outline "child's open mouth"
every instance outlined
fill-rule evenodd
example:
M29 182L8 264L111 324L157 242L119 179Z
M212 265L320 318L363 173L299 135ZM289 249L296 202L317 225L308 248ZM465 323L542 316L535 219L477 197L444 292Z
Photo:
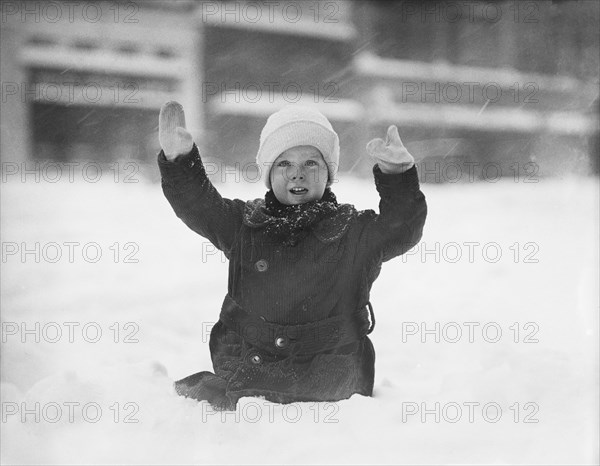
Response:
M299 195L307 193L309 191L305 188L295 187L289 190L292 194Z

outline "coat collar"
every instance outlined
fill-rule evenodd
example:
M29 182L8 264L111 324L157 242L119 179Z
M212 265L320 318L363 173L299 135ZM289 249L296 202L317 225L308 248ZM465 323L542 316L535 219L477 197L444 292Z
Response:
M339 204L336 214L322 220L312 227L312 231L321 242L327 243L335 241L342 237L345 234L357 213L356 209L350 204ZM265 226L270 217L265 208L265 200L259 198L246 202L243 218L244 224L252 228L260 228Z

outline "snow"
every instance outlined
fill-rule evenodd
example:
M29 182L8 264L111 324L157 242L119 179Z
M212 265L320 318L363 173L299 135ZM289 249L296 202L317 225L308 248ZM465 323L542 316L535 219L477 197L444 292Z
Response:
M371 295L378 323L372 336L377 355L374 398L356 396L338 403L302 403L285 407L245 397L236 413L215 413L205 404L175 396L171 381L211 367L207 339L211 324L216 321L227 284L227 264L224 257L177 219L156 183L113 183L109 175L98 182L21 183L16 178L2 184L2 413L1 436L3 464L290 464L312 463L357 464L590 464L598 462L598 178L540 179L538 183L502 181L423 186L430 209L423 240L410 254L385 263ZM340 201L353 203L359 208L377 208L377 195L372 181L343 177L332 188ZM217 185L222 195L247 199L264 195L263 184L230 183ZM445 331L437 344L433 335L409 334L423 322L431 330L437 321ZM440 419L407 414L422 404L432 411L439 402ZM480 329L487 323L489 341L499 326L503 332L497 343L486 342ZM33 250L37 241L39 264L34 253L19 257L23 246ZM97 343L87 342L81 330L87 324L89 342L102 330ZM72 263L68 261L68 241L76 242ZM464 332L457 343L450 343L458 326ZM472 322L474 342L469 342L466 322ZM510 326L517 322L520 330L517 344ZM103 254L94 264L93 241ZM492 423L495 407L501 407L502 418ZM473 422L469 422L468 403L475 404ZM453 423L457 406L462 409L462 417ZM138 263L123 262L129 252ZM469 242L475 242L472 257L469 261ZM51 263L59 249L63 257ZM522 342L528 335L538 343ZM22 334L21 325L32 332Z

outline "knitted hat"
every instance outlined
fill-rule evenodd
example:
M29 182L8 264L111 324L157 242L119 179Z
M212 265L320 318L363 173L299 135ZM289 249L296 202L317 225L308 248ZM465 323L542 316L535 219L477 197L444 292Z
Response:
M262 171L264 170L264 181L267 188L271 190L270 175L270 170L273 163L284 151L296 146L306 145L316 147L321 153L327 166L329 174L327 186L332 184L338 169L339 161L339 139L331 124L325 116L314 108L305 106L292 104L286 106L269 117L261 133L260 140L260 146L257 154L256 161Z

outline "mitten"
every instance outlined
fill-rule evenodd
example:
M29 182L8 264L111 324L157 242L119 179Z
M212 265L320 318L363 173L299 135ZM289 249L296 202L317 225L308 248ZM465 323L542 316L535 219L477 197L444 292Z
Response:
M385 141L380 138L376 138L370 141L366 147L367 152L376 162L383 173L392 174L403 173L414 166L414 158L408 151L403 144L400 138L396 125L391 125L387 131L387 136Z
M193 139L191 135L185 128L185 116L182 105L175 101L171 101L164 104L161 108L159 118L159 141L167 160L174 160L177 156L187 154L193 149Z

